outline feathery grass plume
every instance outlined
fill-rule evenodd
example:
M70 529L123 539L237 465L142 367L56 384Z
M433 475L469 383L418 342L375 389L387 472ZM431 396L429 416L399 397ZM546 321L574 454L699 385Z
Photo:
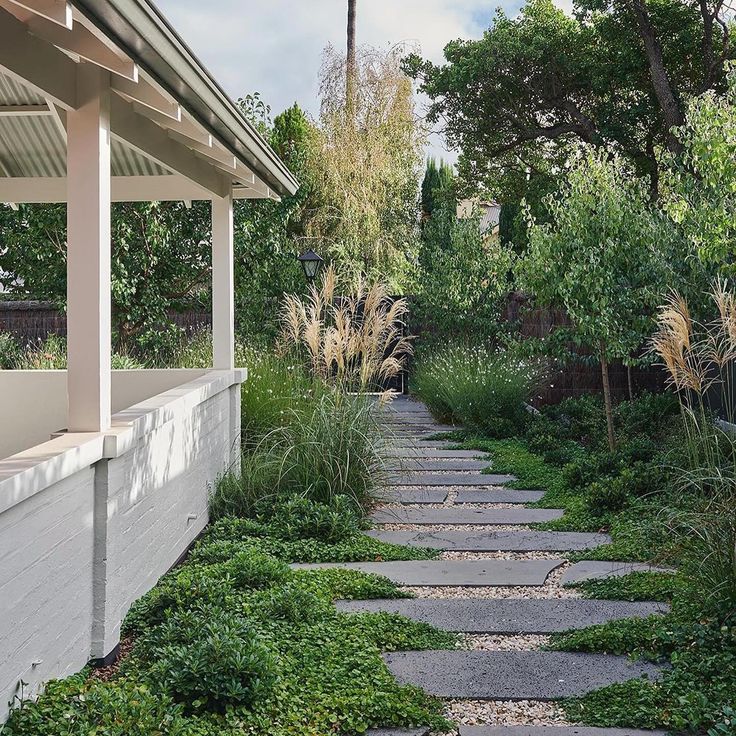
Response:
M336 282L334 269L330 267L325 272L320 289L312 287L305 301L293 295L286 296L281 308L282 331L280 341L283 350L292 350L306 358L313 374L349 391L376 390L379 382L396 377L403 369L407 358L412 352L412 338L405 334L405 316L408 312L407 302L403 299L392 300L385 285L377 283L367 287L363 278L359 279L352 293L341 297L335 296Z

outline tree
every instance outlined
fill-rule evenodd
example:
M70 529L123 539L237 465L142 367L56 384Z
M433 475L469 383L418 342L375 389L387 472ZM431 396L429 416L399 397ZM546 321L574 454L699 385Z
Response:
M346 108L349 121L354 118L356 107L357 64L356 57L356 28L357 0L348 0L347 25L346 80Z
M610 449L615 449L611 394L608 367L611 360L618 359L631 362L654 327L653 316L668 288L680 281L676 269L687 263L687 247L665 214L649 202L645 185L633 176L630 168L621 157L591 152L577 159L561 191L546 201L552 221L543 225L532 221L529 228L529 250L520 267L522 284L540 303L565 309L573 324L573 336L576 342L591 349L600 363Z
M443 192L452 188L454 191L455 177L452 166L440 159L439 166L435 159L431 157L427 161L425 172L421 187L421 205L422 215L424 219L431 217L435 207L435 200L438 192Z
M639 175L650 177L652 193L657 191L657 146L674 148L671 126L682 124L682 101L689 95L723 86L723 62L732 56L725 3L683 0L575 0L573 17L567 15L550 0L528 0L518 17L511 18L499 10L481 41L452 41L445 47L446 64L440 66L411 55L404 64L409 74L422 82L420 89L430 96L429 122L446 121L445 133L451 146L461 149L459 172L467 183L487 185L499 201L514 201L508 190L523 188L525 178L532 173L557 176L580 145L609 148L630 159Z
M681 226L703 262L717 268L723 275L733 278L736 273L736 68L729 71L729 87L726 95L720 96L710 91L688 102L685 126L675 131L683 150L681 162L672 156L666 157L663 176L664 206L676 222Z
M334 263L342 282L354 281L363 273L371 282L380 279L396 290L405 282L409 268L407 257L416 247L417 235L416 210L423 138L414 114L412 84L400 68L401 48L386 53L366 48L359 50L356 64L357 86L355 117L348 121L345 109L345 56L328 47L325 53L321 74L321 107L319 123L311 142L309 166L315 185L314 207L306 229L315 246Z

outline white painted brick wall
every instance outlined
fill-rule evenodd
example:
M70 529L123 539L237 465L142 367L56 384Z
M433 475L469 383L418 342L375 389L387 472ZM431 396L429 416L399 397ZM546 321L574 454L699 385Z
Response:
M238 457L234 450L240 433L240 386L228 387L146 433L122 457L101 460L0 513L0 723L6 715L5 705L15 694L21 678L31 686L24 695L32 695L43 681L76 672L90 659L106 656L118 643L121 621L132 603L156 584L207 523L207 494L219 475Z

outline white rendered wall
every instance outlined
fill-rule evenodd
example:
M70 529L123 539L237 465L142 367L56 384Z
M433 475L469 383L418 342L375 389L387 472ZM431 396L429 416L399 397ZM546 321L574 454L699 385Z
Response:
M212 371L113 415L110 433L66 435L0 462L0 724L7 714L5 706L17 693L21 679L29 684L24 695L32 695L44 681L76 672L90 660L108 655L118 643L121 621L133 601L148 591L175 562L206 524L208 491L238 454L241 371Z
M67 386L66 371L46 370L9 371L0 371L0 405L2 413L0 427L0 459L47 441L52 434L67 427ZM112 372L112 412L117 413L142 401L204 375L206 371L193 369L167 369L163 370L117 370Z

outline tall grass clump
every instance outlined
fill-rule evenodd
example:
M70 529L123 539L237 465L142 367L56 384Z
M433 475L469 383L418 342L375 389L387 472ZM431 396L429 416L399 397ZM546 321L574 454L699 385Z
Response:
M716 609L732 613L736 610L736 429L733 425L734 413L734 371L736 359L736 296L725 281L718 281L713 286L711 295L718 315L708 322L698 322L692 317L686 300L674 292L658 314L658 330L652 340L652 349L661 359L669 374L669 383L679 400L685 432L680 464L673 476L677 500L671 513L671 527L681 540L683 547L684 571L694 585L700 600ZM717 420L716 408L721 410L727 422Z
M22 350L19 344L12 334L0 332L0 370L11 369L15 367L22 354Z
M253 447L246 446L238 473L226 476L218 485L211 497L211 513L214 519L228 515L269 518L282 505L291 500L301 498L333 508L347 501L353 512L360 515L372 499L381 475L380 429L374 413L374 403L367 398L326 389L306 407L288 409L282 425L265 434Z
M336 276L331 266L326 271L319 289L312 285L306 299L291 294L285 297L281 310L282 331L279 343L281 354L292 354L301 360L313 376L345 391L355 392L376 391L385 380L397 377L412 351L412 339L405 334L404 319L408 311L406 299L392 299L386 286L378 282L368 287L360 280L349 294L337 297L336 292Z
M544 375L541 366L537 363L521 359L511 351L497 351L482 347L471 347L460 345L450 345L427 354L418 360L412 379L412 391L427 405L434 416L440 421L460 424L470 430L492 438L510 437L523 433L529 418L527 406L539 387Z

